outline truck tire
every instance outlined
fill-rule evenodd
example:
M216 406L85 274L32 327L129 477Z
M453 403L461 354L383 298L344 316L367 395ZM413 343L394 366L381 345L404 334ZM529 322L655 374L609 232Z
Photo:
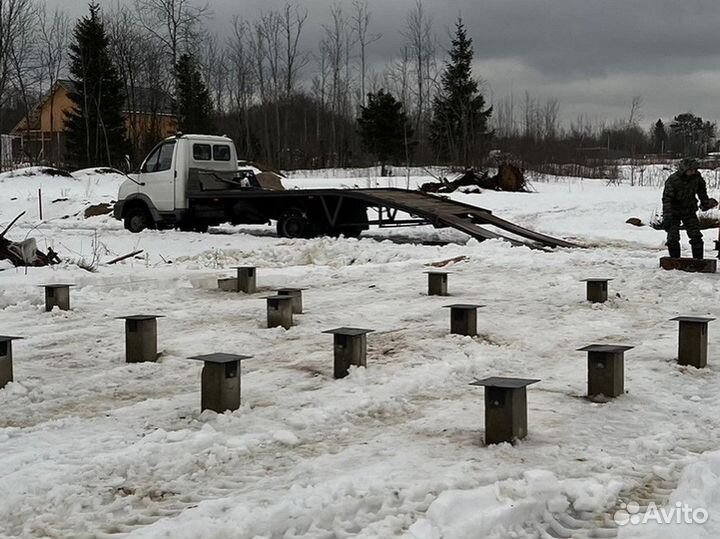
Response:
M146 208L139 206L134 206L127 210L124 217L124 228L133 233L138 233L153 226L152 218Z
M309 236L310 228L310 223L304 212L297 208L289 208L282 213L277 222L277 232L279 236L290 238L303 238Z

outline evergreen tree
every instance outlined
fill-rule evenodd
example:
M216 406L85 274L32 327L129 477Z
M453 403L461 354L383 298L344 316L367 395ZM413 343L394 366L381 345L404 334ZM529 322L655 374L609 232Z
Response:
M449 54L450 57L441 76L441 89L433 101L433 114L430 138L437 155L441 160L459 163L468 166L476 156L476 152L482 151L484 144L493 134L487 131L488 120L492 113L492 107L485 109L485 99L479 91L479 84L472 76L472 64L473 56L472 39L467 36L463 22L460 18L456 24L456 31Z
M711 143L715 136L715 124L711 122L705 121L700 117L688 112L676 116L670 126L672 137L673 151L680 151L686 156L700 157L706 154Z
M181 55L176 66L177 92L176 98L179 130L185 133L202 134L209 134L214 133L213 116L213 104L208 90L202 78L199 68L195 59L191 54L186 53Z
M124 157L129 150L126 125L122 115L125 99L122 83L115 68L110 59L108 47L108 40L103 23L100 17L98 4L92 1L89 5L89 14L78 21L73 32L73 41L70 46L70 78L74 87L68 96L72 102L72 107L65 117L68 151L77 166L91 166L103 164L116 166L124 162Z
M667 140L668 138L666 129L664 124L661 119L658 119L654 126L652 134L653 151L658 154L663 153L667 150Z
M361 106L361 115L357 120L359 127L359 132L363 146L367 152L375 156L382 166L384 176L385 164L389 161L394 160L403 161L407 159L409 150L412 144L408 142L413 136L413 132L408 123L406 114L403 110L403 104L395 99L393 95L381 89L376 93L367 93L368 101L367 106Z

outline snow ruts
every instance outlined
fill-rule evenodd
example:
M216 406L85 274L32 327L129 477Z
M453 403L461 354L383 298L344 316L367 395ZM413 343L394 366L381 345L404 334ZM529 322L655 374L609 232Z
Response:
M616 512L623 510L631 503L639 504L638 515L642 516L653 503L658 509L666 504L669 497L677 486L688 456L686 452L680 450L675 457L667 457L650 466L655 470L659 466L663 468L661 475L656 471L650 471L645 474L634 472L627 472L635 477L634 484L621 491L616 504L605 512L585 512L570 510L563 513L553 513L546 511L541 522L533 525L529 531L531 537L539 539L614 539L618 537L620 527L614 520Z

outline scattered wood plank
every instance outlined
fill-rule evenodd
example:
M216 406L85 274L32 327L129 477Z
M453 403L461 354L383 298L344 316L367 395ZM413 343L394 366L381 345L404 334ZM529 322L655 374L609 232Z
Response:
M0 238L4 238L4 237L11 228L20 218L24 216L26 212L24 211L18 215L4 230L1 234L0 232Z
M109 265L111 265L132 257L133 257L144 252L143 250L139 250L132 252L122 256L116 258L106 263Z
M420 190L427 193L448 193L453 192L460 188L489 189L501 191L520 192L530 192L529 186L524 177L523 170L507 162L498 164L498 173L490 178L488 171L478 172L471 168L467 169L464 174L454 180L449 181L445 178L435 178L438 182L429 182L421 185Z
M450 264L466 261L470 257L463 255L456 257L440 261L434 262L427 265L437 267L444 267Z

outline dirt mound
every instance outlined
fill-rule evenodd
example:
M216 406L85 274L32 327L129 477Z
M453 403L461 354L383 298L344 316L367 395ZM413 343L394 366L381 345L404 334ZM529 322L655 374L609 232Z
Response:
M89 206L84 210L84 217L86 218L104 215L110 214L113 210L114 205L109 203L101 203Z

